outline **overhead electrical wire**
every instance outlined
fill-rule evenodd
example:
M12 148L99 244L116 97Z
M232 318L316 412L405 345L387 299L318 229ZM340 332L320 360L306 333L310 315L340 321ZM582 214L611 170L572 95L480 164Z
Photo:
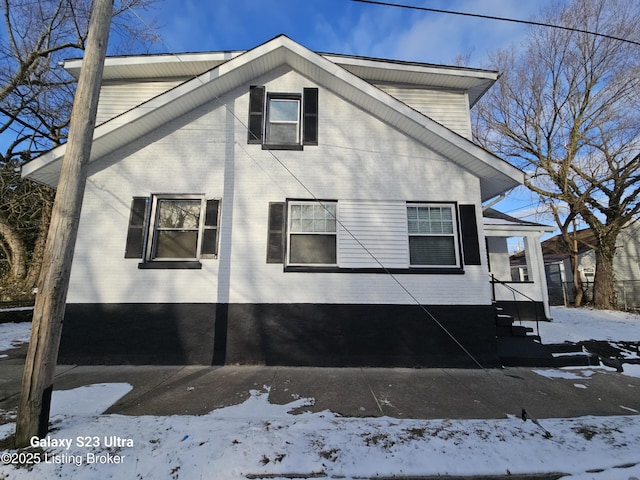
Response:
M515 23L559 29L597 36L640 46L640 42L615 36L572 27L541 22L488 15L432 8L430 7L424 7L372 0L350 0L354 2L370 4L390 7L424 11L463 16Z

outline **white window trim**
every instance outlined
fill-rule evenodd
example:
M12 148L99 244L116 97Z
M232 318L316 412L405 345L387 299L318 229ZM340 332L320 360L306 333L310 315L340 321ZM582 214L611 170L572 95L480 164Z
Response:
M283 93L267 92L266 111L264 125L264 143L267 145L302 145L302 99L301 95ZM273 121L271 118L271 100L297 102L297 119L294 121L289 121L283 120ZM287 143L275 142L271 141L271 135L270 126L273 125L296 125L296 141Z
M201 259L201 251L204 228L206 209L206 200L204 195L194 194L151 194L151 209L149 219L147 241L145 252L145 262L197 261ZM196 253L196 257L156 257L155 254L157 229L156 225L158 221L158 202L162 200L200 200L200 212L197 238Z
M407 216L406 220L408 237L407 238L407 252L410 268L441 268L446 269L461 268L461 254L459 242L459 228L457 210L457 205L454 203L407 203L406 207ZM454 248L455 264L412 264L411 260L409 240L411 236L440 237L453 237L454 243ZM435 207L442 208L446 207L451 210L452 220L452 233L443 234L441 233L434 234L422 233L410 233L408 226L408 207Z
M337 201L332 201L296 200L287 202L286 231L286 266L297 266L313 268L316 267L337 267L340 256L338 236L338 222L339 214ZM313 235L331 235L335 237L336 251L336 262L324 264L316 263L294 263L290 261L291 255L291 237L296 234ZM292 232L291 225L291 210L293 205L317 205L318 203L324 207L326 205L335 205L335 212L336 228L334 232Z

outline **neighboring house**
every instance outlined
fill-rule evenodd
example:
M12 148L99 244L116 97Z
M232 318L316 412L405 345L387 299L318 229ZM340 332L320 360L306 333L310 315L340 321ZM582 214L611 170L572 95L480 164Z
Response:
M473 364L460 345L485 365L497 365L495 311L485 238L489 235L510 236L509 227L526 230L530 225L483 225L482 204L523 183L523 173L472 142L469 110L496 80L498 72L312 52L283 35L245 52L228 52L107 58L67 302L59 359L83 363L231 364L449 366ZM64 144L24 166L23 176L56 187L65 148ZM65 61L65 69L78 76L81 60Z
M616 242L616 252L614 257L613 266L614 277L618 308L640 308L640 222L632 221L620 233ZM541 243L549 294L550 304L555 305L571 304L574 300L573 284L574 274L567 249L560 235L545 240ZM575 231L575 238L578 248L578 270L589 300L595 276L596 265L595 250L598 244L597 238L589 228ZM524 262L523 253L512 255L511 264L518 269Z

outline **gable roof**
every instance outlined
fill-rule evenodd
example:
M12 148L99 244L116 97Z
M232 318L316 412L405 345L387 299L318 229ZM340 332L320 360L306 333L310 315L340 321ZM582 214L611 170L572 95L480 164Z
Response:
M323 55L315 53L283 35L245 52L223 52L211 60L216 64L210 69L118 116L116 121L108 121L95 128L90 161L95 161L166 123L243 84L284 64L344 98L473 173L480 179L482 199L486 200L524 183L524 173L465 138L415 110L351 72L349 68L370 79L392 69L388 65L382 66L380 61L360 58ZM66 145L62 145L23 165L22 176L52 186L56 186ZM408 78L416 73L422 75L437 75L436 67L405 62L397 69L398 78ZM488 88L477 81L476 89ZM112 59L110 67L116 67L118 62ZM149 61L145 67L150 69L152 63L161 63ZM340 58L344 67L333 61ZM130 75L136 70L129 65ZM188 66L186 62L181 68L185 71Z

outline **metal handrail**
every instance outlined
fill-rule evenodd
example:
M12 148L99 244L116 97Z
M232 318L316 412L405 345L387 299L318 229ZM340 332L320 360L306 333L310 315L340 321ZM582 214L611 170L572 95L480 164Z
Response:
M537 302L532 298L516 289L504 281L497 279L494 274L490 274L492 286L493 294L493 301L496 302L495 288L495 284L497 283L502 285L512 292L513 297L517 312L519 322L522 322L521 317L520 310L518 306L518 302L516 300L516 293L525 298L532 303L534 304ZM535 317L536 327L536 333L539 337L539 320L538 309L534 306Z

